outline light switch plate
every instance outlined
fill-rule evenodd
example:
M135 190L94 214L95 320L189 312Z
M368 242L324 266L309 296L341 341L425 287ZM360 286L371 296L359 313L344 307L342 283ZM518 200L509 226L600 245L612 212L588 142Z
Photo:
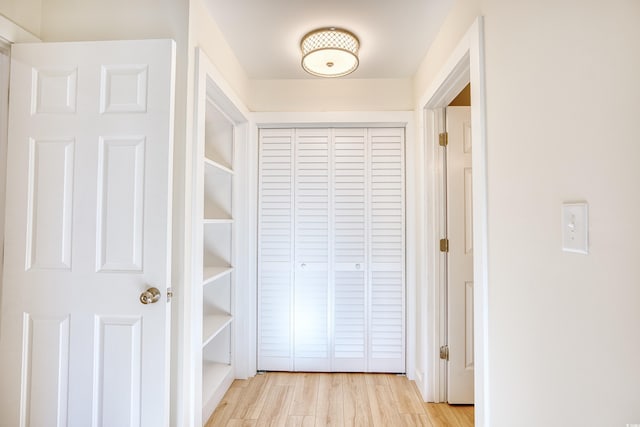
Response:
M578 203L562 203L562 250L566 252L571 252L575 253L588 254L588 206L586 202Z

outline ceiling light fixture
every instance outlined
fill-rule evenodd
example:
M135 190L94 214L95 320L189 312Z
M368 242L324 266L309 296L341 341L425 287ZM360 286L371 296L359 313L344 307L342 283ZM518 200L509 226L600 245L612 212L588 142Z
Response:
M302 52L302 66L304 70L313 75L323 77L339 77L347 75L356 70L359 64L358 53L360 43L357 37L347 30L331 27L314 30L308 33L303 37L300 44Z

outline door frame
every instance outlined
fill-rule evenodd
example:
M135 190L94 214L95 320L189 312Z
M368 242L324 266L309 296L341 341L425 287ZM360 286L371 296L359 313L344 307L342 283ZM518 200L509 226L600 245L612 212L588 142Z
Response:
M424 134L418 137L426 145L423 160L425 199L425 226L423 234L425 244L426 266L420 273L426 284L426 292L420 295L422 307L427 307L426 316L421 316L421 327L426 336L420 352L424 362L424 377L418 386L425 400L438 402L445 401L443 365L438 356L441 342L446 342L446 311L443 304L446 289L443 285L446 271L439 249L440 224L442 212L441 156L438 141L438 134L443 125L443 110L469 82L471 87L473 217L474 221L474 292L475 426L490 426L489 402L488 307L488 217L486 125L486 102L483 17L477 17L441 69L429 88L420 99L417 110L420 123L418 127Z
M25 42L41 42L38 38L29 32L20 27L0 14L0 49L7 49L8 63L2 66L6 65L6 72L10 67L10 51L12 43ZM4 232L5 189L6 181L6 154L8 142L8 126L5 126L5 132L0 137L0 299L2 293ZM4 120L6 125L8 118L8 94L9 75L1 84L0 102L2 102L2 106L0 106L0 112L3 116L0 120Z
M415 117L412 111L343 111L339 112L252 112L252 141L258 141L259 128L351 127L400 127L405 129L405 293L405 369L407 377L411 380L415 379L416 346L417 327L416 316L417 312L416 297L417 286L416 265L417 260L415 247L421 242L417 233L407 233L406 231L416 229L419 218L416 214L416 199L409 196L416 193L417 171L420 166L418 160L415 127ZM248 198L252 214L256 215L251 221L251 225L248 229L252 236L250 245L252 256L250 271L253 291L244 309L257 313L257 253L258 221L257 217L258 205L258 143L249 146L248 160L251 164L247 167L257 174L251 177ZM252 327L251 339L257 343L257 322ZM254 373L256 365L253 361Z

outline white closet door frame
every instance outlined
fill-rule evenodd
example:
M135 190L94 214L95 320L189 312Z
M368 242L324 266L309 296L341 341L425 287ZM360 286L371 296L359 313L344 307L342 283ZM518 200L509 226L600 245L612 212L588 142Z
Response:
M388 127L405 127L405 191L408 196L405 202L405 230L416 230L419 220L423 216L424 194L418 190L422 188L421 178L422 174L420 160L423 156L423 148L416 140L416 117L413 111L346 111L344 112L282 112L252 113L251 118L256 127L252 127L252 141L258 141L258 131L262 129L272 129L331 126L336 127L361 127L365 128ZM406 233L405 281L406 285L406 375L410 380L424 379L425 366L416 366L416 321L426 316L425 312L417 310L418 299L417 280L417 262L424 252L424 244L415 232ZM249 181L248 201L249 212L258 213L258 176ZM257 258L253 258L250 268L256 278L252 283L253 291L246 305L257 308L257 273L258 269ZM258 144L251 144L248 148L248 159L253 170L258 171ZM254 227L250 230L252 237L250 245L252 254L258 252L257 215ZM257 343L257 325L254 321L251 338Z

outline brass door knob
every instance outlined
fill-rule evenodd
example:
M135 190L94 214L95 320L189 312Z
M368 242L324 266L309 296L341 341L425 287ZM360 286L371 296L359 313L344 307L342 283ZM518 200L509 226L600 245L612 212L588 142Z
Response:
M143 304L152 304L158 302L161 296L161 295L160 291L156 288L154 287L150 287L145 291L141 293L140 298L140 302Z

